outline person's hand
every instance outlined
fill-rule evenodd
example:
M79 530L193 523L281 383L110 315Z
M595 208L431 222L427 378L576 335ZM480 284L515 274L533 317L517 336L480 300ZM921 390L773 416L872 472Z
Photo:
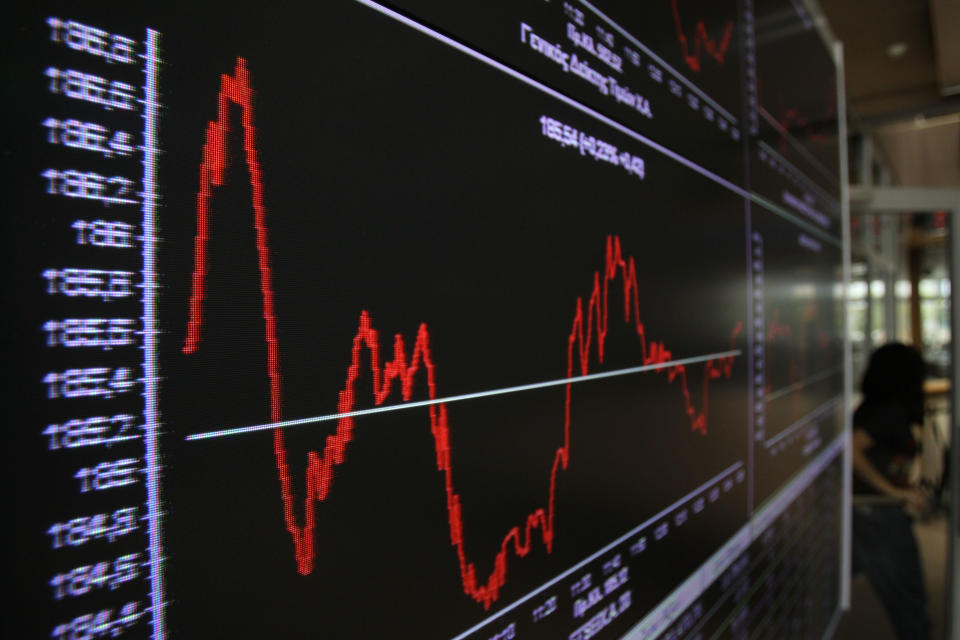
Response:
M929 505L929 499L927 494L923 490L914 488L912 489L902 489L897 491L897 497L901 499L905 502L905 509L908 514L916 518L921 516L927 512Z

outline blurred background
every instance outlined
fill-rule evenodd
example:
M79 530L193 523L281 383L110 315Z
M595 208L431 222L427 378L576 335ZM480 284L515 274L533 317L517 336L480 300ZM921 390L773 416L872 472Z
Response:
M953 390L951 310L954 270L951 266L952 235L960 229L953 214L960 212L960 2L953 0L877 0L867 4L838 0L820 0L820 7L826 27L844 47L847 91L852 250L852 280L850 306L855 388L873 348L893 340L917 346L928 365L926 422L916 481L933 495L930 513L916 525L936 638L948 637L952 598L947 577L949 565L950 479L948 458ZM864 577L856 576L852 584L852 607L838 629L837 638L893 638L886 615Z

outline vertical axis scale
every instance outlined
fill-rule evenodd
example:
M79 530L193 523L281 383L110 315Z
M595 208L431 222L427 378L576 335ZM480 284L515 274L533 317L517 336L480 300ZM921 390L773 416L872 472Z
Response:
M152 628L151 640L165 639L162 565L163 561L160 535L159 454L158 447L159 413L157 407L156 316L156 293L157 287L155 266L156 238L155 206L158 198L155 185L157 148L157 110L159 106L157 93L159 32L147 28L146 37L146 50L144 56L143 144L142 241L143 271L142 297L143 305L142 323L144 360L143 365L144 426L146 455L147 515L149 542L150 616Z

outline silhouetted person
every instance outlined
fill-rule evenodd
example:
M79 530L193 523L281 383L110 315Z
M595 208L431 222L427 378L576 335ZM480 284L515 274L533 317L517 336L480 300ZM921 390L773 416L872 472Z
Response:
M865 573L887 611L899 638L928 640L931 633L931 623L927 612L924 582L917 543L912 528L912 516L923 512L927 503L926 494L910 486L908 474L917 453L919 440L914 431L923 423L924 406L923 385L925 366L919 353L907 345L895 343L878 348L871 357L862 384L863 400L853 416L853 443L854 493L852 560L854 573Z

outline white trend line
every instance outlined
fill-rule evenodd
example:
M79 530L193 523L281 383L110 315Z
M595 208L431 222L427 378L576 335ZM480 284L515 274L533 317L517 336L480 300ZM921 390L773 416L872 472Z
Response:
M291 427L388 412L489 397L507 394L639 373L740 355L742 350L730 350L716 353L674 360L662 363L638 366L546 381L431 399L346 412L275 422L196 433L186 437L186 441L192 441L243 434L271 429Z

